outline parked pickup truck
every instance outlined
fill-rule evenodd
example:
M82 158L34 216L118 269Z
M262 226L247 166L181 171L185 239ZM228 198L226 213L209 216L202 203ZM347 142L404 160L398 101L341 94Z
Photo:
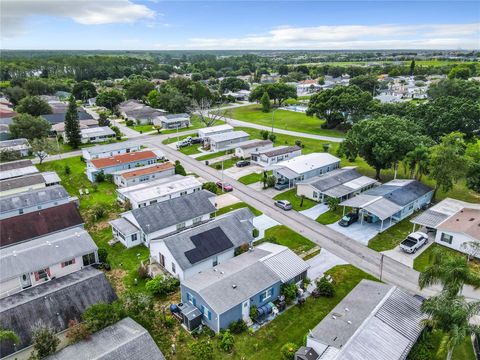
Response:
M407 238L401 242L400 247L404 252L409 253L414 253L428 242L428 235L422 232L414 232L407 236Z

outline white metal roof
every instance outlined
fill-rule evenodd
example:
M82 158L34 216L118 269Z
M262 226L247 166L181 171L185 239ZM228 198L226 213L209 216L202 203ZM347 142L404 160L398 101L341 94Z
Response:
M232 131L233 129L233 127L229 125L225 124L224 125L220 125L216 126L203 128L199 129L199 133L200 132L205 135L207 135L221 131Z
M344 185L351 188L353 190L358 190L366 186L373 184L377 182L375 179L370 178L366 176L362 176L360 177L343 184Z
M95 127L91 128L81 129L81 134L82 138L86 138L98 136L113 135L115 135L115 132L109 127L106 126L102 127Z
M44 178L46 184L50 184L59 183L61 180L59 176L58 176L56 172L43 172L42 175Z
M11 178L18 177L31 174L37 173L40 171L33 165L29 166L26 166L26 167L8 170L4 170L0 171L0 180L8 179Z
M228 132L217 134L211 135L209 138L210 142L214 142L216 143L233 140L246 137L249 137L249 134L244 131L230 131L232 132Z
M308 263L300 259L293 251L286 247L271 243L264 243L258 246L258 248L271 252L271 253L260 260L271 270L278 275L282 282L286 282L301 274L306 271L309 267Z
M275 167L285 167L298 174L302 174L315 169L334 164L340 162L340 159L328 153L312 153L305 155L301 155L291 159L277 163Z

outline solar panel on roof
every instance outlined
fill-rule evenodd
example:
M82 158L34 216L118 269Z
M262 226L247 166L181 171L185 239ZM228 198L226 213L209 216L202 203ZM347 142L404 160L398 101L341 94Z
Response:
M194 264L203 260L211 256L219 253L233 247L233 244L227 236L219 226L195 235L189 238L195 246L195 248L185 252L185 255L191 264Z

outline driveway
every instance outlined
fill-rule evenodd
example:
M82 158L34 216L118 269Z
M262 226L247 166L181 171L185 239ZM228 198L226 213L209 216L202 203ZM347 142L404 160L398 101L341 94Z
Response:
M368 245L369 240L371 239L379 233L378 226L375 224L370 224L365 222L361 225L360 222L356 222L347 227L342 227L337 223L326 225L335 231L343 234L364 245Z
M306 210L300 211L301 214L311 219L315 220L322 214L328 211L328 205L326 204L318 204L311 208Z
M341 265L348 264L347 262L337 256L322 248L319 254L312 258L306 261L311 267L307 270L307 276L313 281L318 278L322 276L326 271L337 265Z
M401 263L413 268L413 263L415 258L422 254L426 249L434 243L434 238L432 234L427 234L429 235L429 239L428 243L418 250L413 254L408 254L401 250L399 246L398 246L391 250L383 251L382 253L391 258Z
M265 195L271 198L272 198L281 193L285 191L286 190L281 191L271 188L263 189L263 182L257 182L252 184L246 185L250 188L256 191L262 192Z
M238 167L234 166L224 171L226 175L231 177L237 180L242 177L250 174L255 173L259 174L262 173L263 169L261 166L255 165L248 165L250 166L242 167Z
M226 193L227 194L223 194L216 197L215 202L217 206L217 209L221 209L221 208L229 206L237 203L241 201L240 200L232 194Z
M258 240L264 238L265 234L265 230L275 226L280 225L280 223L264 214L263 214L259 216L258 216L253 219L253 224L259 231L259 236L254 240Z

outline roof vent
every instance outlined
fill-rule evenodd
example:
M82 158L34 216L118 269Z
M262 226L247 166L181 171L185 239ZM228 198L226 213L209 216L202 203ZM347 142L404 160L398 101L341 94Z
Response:
M352 323L349 319L347 322L350 326Z
M336 320L336 316L332 315L332 319L335 320Z
M52 245L50 241L46 241L46 244L50 246Z
M12 252L13 256L15 256L16 258L17 254L16 251L14 251Z
M237 287L237 285L233 284L232 287L234 289L238 288Z
M224 272L225 271L220 271L220 275L221 273L223 276Z
M348 312L350 311L349 308L345 308L345 311Z
M469 221L474 221L475 219L474 218L470 218Z

